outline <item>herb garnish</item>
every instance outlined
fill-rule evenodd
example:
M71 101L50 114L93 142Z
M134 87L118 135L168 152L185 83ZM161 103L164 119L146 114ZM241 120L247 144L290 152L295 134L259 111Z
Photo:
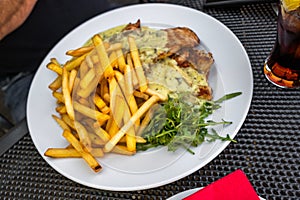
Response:
M148 126L144 130L142 135L146 140L147 142L143 144L137 144L137 150L147 150L147 149L159 146L167 146L169 151L176 151L178 148L183 147L194 155L194 152L189 148L190 146L195 147L199 145L205 141L212 142L216 140L237 142L235 140L231 139L229 135L225 137L220 136L215 129L212 129L210 134L207 128L208 126L223 125L231 124L231 122L225 121L217 122L210 120L204 120L216 110L220 108L223 101L233 98L241 94L241 92L231 93L215 101L204 101L200 104L192 103L186 99L191 97L185 94L178 95L178 98L173 98L169 97L167 101L157 108Z

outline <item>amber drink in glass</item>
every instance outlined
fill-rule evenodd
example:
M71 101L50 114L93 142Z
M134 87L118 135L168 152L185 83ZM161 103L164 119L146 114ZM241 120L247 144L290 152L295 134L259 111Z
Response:
M280 87L287 88L295 88L300 87L300 0L281 0L279 7L277 27L277 36L275 44L270 54L266 60L264 66L264 73L268 80L274 84Z

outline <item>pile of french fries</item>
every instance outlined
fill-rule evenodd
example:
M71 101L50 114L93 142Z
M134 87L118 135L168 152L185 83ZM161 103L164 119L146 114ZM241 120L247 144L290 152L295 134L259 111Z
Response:
M68 146L60 148L48 148L43 155L55 158L83 158L96 173L103 169L96 158L101 157L106 153L112 152L127 155L132 155L136 153L136 144L146 142L141 136L143 128L148 124L152 112L151 107L156 104L167 99L166 95L158 93L149 88L136 43L134 37L128 36L129 52L123 52L122 43L112 43L104 42L98 33L91 38L91 44L72 50L65 52L72 58L64 64L60 64L55 58L51 59L46 67L57 74L56 78L49 86L57 102L56 110L58 115L53 115L53 117L63 130L62 136L70 143Z

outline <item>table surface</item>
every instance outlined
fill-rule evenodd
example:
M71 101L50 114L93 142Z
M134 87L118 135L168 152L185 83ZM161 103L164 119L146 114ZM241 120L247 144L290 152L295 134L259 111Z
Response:
M262 72L264 60L272 49L276 36L276 16L271 3L254 3L228 8L205 8L202 1L184 0L179 4L200 10L214 17L223 23L235 33L245 48L251 61L254 79L254 87L252 103L246 120L235 138L238 143L231 143L224 151L208 164L190 175L172 183L156 188L146 190L127 192L117 192L94 189L78 184L64 177L49 166L40 155L33 144L29 132L0 157L0 199L27 199L48 198L95 199L165 199L180 192L197 187L203 187L238 169L243 169L258 194L267 199L299 199L300 193L300 89L281 89L270 84L265 78Z

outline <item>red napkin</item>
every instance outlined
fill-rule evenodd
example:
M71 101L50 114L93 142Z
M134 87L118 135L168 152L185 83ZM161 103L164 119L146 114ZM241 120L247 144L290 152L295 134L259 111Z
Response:
M185 198L183 199L186 200L196 200L200 199L207 200L258 200L260 199L246 176L243 172L242 170L236 170L230 174L212 183L204 188Z

